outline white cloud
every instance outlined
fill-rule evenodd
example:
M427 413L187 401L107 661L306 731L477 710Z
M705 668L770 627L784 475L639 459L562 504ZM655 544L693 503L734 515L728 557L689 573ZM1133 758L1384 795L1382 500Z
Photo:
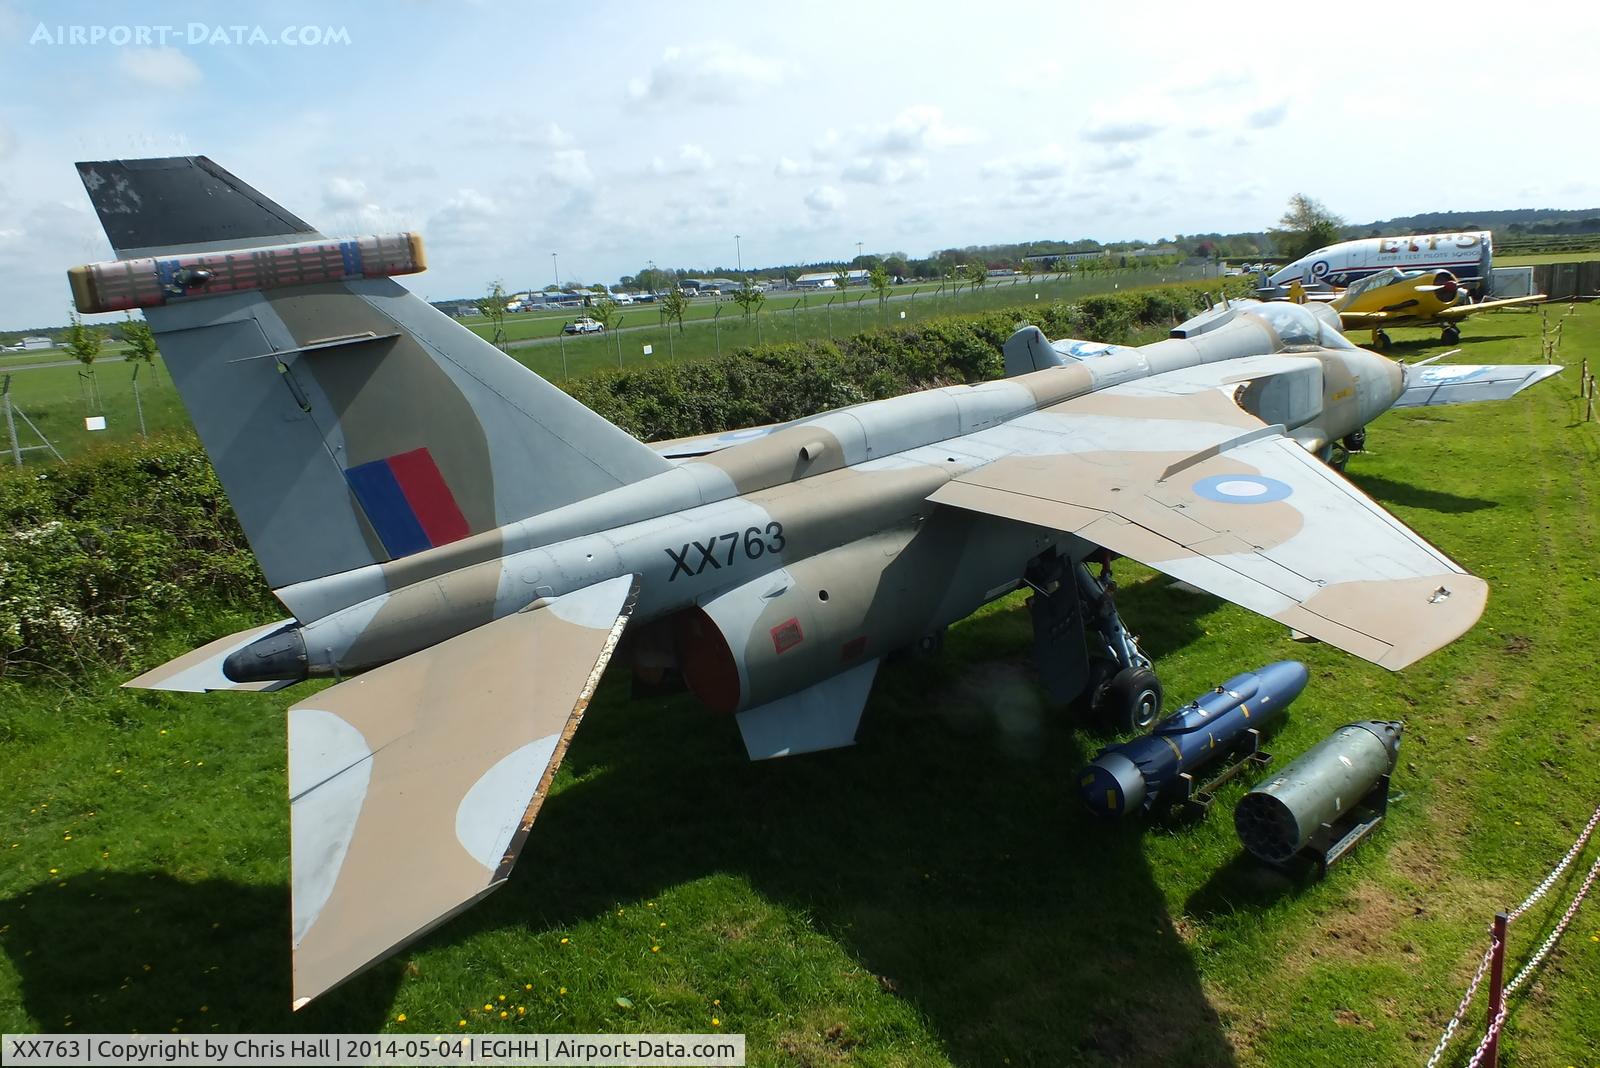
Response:
M808 161L798 161L786 156L781 156L774 168L774 174L780 177L810 176L816 173L818 169L816 165Z
M4 122L0 120L0 162L4 161L16 150L16 140L10 129Z
M199 82L203 76L198 66L190 57L170 46L156 48L123 50L118 56L118 67L124 75L136 82L150 87L169 90L185 88Z
M676 156L670 161L657 156L652 159L652 171L658 175L679 175L712 171L715 164L710 154L701 146L687 143L681 145Z
M1127 143L1146 139L1158 133L1164 128L1161 123L1140 118L1108 119L1103 118L1092 122L1084 128L1082 135L1083 139L1095 143Z
M541 169L541 176L548 181L573 189L588 189L594 185L594 175L589 165L586 153L580 149L562 149L552 153Z
M1088 165L1091 170L1100 172L1125 170L1130 168L1141 161L1142 155L1137 149L1127 145L1120 145L1105 154L1089 160Z
M843 147L842 139L835 129L829 128L824 133L820 139L814 143L811 149L812 159L819 161L825 161L834 159L839 155Z
M544 124L536 124L530 129L520 129L498 130L497 135L516 144L529 147L552 149L563 149L572 146L574 142L573 136L558 124L552 121Z
M323 195L324 203L331 210L348 210L360 208L369 204L368 191L364 182L359 180L336 175L325 184Z
M1275 126L1282 122L1286 116L1288 109L1288 103L1284 100L1252 110L1246 116L1246 121L1249 126L1256 129L1263 129Z
M868 141L870 150L878 153L911 155L925 151L969 143L977 138L974 131L946 124L940 108L930 105L918 105L906 109Z
M651 106L673 103L722 104L738 103L776 85L783 79L786 67L780 62L762 57L724 42L669 48L645 77L631 80L627 90L628 99L637 104Z
M843 168L841 176L845 181L876 185L893 185L923 177L927 170L927 164L923 159L915 157L901 159L881 157L859 157Z
M1032 181L1064 177L1068 171L1070 163L1069 157L1059 144L1050 143L1040 148L1008 157L993 159L983 164L980 171L986 178L1009 177L1019 181Z
M831 186L823 185L812 188L804 199L805 205L813 211L822 214L828 214L836 212L843 206L845 198L841 192Z

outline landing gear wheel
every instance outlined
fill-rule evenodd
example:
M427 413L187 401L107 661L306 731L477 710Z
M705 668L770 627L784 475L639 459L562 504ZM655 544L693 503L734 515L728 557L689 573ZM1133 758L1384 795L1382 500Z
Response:
M1123 669L1112 678L1100 702L1100 713L1116 732L1148 731L1160 717L1164 694L1162 687L1154 671L1146 667Z
M1444 344L1456 344L1460 339L1460 331L1458 327L1451 325L1444 328L1441 333L1441 338Z
M1110 682L1119 670L1116 663L1097 656L1092 656L1088 658L1087 681L1082 691L1070 704L1070 711L1080 723L1091 724L1101 714L1102 704Z
M1353 453L1363 452L1367 435L1365 429L1363 428L1343 437L1342 443L1348 452Z
M913 648L913 652L916 657L924 659L936 658L941 655L944 643L946 628L941 627L919 637Z
M1379 330L1374 332L1373 340L1375 350L1379 352L1387 351L1391 345L1391 338L1385 331Z

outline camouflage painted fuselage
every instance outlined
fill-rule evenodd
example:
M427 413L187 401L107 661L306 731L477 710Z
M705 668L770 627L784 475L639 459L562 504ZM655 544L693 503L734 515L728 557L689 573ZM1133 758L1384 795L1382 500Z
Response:
M1211 334L1110 351L1088 359L975 386L950 387L832 412L705 455L637 483L414 556L288 587L279 594L301 621L311 674L347 674L401 657L498 618L623 573L641 576L635 625L692 610L708 615L738 670L737 701L725 689L700 693L721 710L750 707L907 644L960 618L1018 584L1028 560L1053 546L1070 548L1075 539L1059 531L937 506L928 499L951 479L1006 457L1027 457L1031 432L1050 429L1039 450L1061 455L1060 420L1093 418L1146 422L1150 457L1182 453L1191 410L1163 425L1158 398L1092 404L1095 391L1177 369L1287 349L1285 341L1267 321L1249 315ZM1402 389L1397 365L1352 346L1324 347L1319 340L1293 350L1316 361L1314 394L1290 427L1316 446L1354 431L1389 407ZM1247 429L1260 423L1219 392L1213 418ZM1066 425L1069 450L1098 453L1096 428ZM1071 417L1050 415L1046 408L1083 397Z

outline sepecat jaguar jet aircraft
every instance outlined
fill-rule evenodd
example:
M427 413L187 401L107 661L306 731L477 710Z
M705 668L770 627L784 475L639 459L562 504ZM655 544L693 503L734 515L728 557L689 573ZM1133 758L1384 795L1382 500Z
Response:
M882 657L901 648L937 646L943 627L1027 583L1043 684L1061 702L1086 696L1124 726L1147 725L1160 712L1160 684L1089 563L1122 554L1382 666L1397 670L1460 636L1483 612L1487 589L1322 462L1390 407L1504 398L1560 369L1546 366L1408 368L1349 343L1328 308L1244 301L1219 306L1141 348L1050 340L1023 327L1004 346L1006 378L868 403L795 422L652 446L631 437L403 288L394 278L426 267L416 235L330 239L203 157L79 163L80 175L118 258L68 273L83 312L141 308L268 581L293 618L221 639L128 683L174 690L274 689L312 678L339 679L288 709L294 1006L299 1007L475 902L506 879L601 675L615 652L641 672L672 673L714 712L733 715L752 759L850 745Z

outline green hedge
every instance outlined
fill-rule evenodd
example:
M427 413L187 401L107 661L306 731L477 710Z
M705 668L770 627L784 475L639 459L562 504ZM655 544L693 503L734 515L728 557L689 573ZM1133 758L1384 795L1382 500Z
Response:
M985 381L1003 373L1001 346L1021 322L1032 322L1052 338L1073 337L1125 344L1142 328L1173 324L1194 314L1215 297L1216 286L1171 285L1090 297L1072 303L1028 304L983 313L936 318L911 326L872 330L835 341L768 345L743 349L721 359L685 364L644 366L595 374L568 384L566 389L587 406L643 439L656 440L712 433L726 429L786 421L833 408L937 386ZM1228 279L1233 295L1248 293L1248 282Z
M135 663L147 640L203 629L196 621L225 610L265 615L276 608L208 460L191 434L106 446L77 460L0 475L0 672L13 681ZM1030 321L1051 335L1127 342L1137 329L1177 322L1205 304L1206 291L1200 286L1167 286L1043 306L1032 304L973 315L938 318L907 328L878 329L832 342L767 345L700 362L610 372L570 383L568 390L587 406L646 440L688 436L793 419L829 409L941 385L985 381L1002 373L1001 345L1021 321Z

